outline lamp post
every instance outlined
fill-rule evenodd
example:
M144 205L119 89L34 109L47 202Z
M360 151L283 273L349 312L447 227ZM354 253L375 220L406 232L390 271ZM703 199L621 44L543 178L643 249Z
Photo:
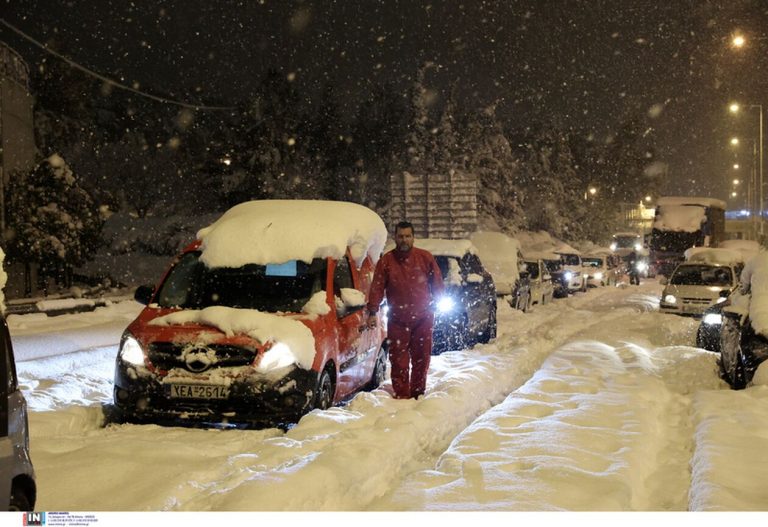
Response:
M763 169L764 163L763 159L764 155L763 138L763 106L760 104L749 104L748 108L757 108L759 113L758 155L759 156L758 165L758 188L756 194L758 201L758 212L759 230L761 241L764 234L764 220L763 216L764 206L764 180ZM732 113L737 113L741 107L736 103L732 103L729 108Z

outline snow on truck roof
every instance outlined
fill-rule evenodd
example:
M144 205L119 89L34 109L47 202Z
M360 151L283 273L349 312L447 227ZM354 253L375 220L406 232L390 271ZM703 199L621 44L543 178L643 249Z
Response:
M381 218L372 210L358 204L347 202L312 200L259 200L242 203L230 209L211 225L198 231L197 236L201 241L201 261L210 267L238 267L248 264L284 263L293 259L310 263L314 258L332 257L336 259L341 258L349 246L352 257L359 266L368 254L374 261L378 260L387 238L387 230Z
M714 207L726 210L726 203L723 201L718 199L701 197L662 197L657 199L656 204L661 207L668 206L693 206Z

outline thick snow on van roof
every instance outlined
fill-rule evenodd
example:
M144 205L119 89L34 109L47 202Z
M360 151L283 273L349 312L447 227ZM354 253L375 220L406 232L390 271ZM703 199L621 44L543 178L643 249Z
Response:
M258 264L263 265L298 260L310 263L315 258L331 257L339 258L344 255L348 245L354 261L360 266L367 253L374 261L378 260L387 238L387 230L381 218L373 211L361 205L348 202L309 200L262 200L242 203L232 208L211 225L200 230L196 236L202 241L201 261L210 267L238 267L248 264Z
M452 240L433 238L427 238L421 239L417 238L414 243L415 246L428 251L434 255L452 256L460 258L467 254L477 254L477 250L470 240L466 239Z
M718 199L702 197L662 197L657 199L656 206L673 206L694 205L698 205L704 207L714 207L726 210L726 203L723 201Z

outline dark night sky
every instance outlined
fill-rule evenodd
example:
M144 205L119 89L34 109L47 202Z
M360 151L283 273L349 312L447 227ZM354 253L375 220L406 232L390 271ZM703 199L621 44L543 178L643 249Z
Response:
M768 0L479 0L425 2L416 0L174 0L168 1L70 0L1 0L4 19L41 42L55 41L68 57L103 74L159 95L170 95L189 102L229 105L247 99L269 66L295 75L295 84L308 100L317 99L325 82L335 83L342 101L358 101L371 84L389 82L405 88L419 64L429 60L441 66L427 77L430 84L442 96L453 81L464 96L481 104L498 102L498 112L521 128L543 122L556 122L603 141L626 115L641 114L663 160L669 163L668 193L713 194L725 199L733 153L726 143L732 132L756 135L757 113L738 121L726 113L725 104L734 97L768 107L768 39ZM9 30L1 29L0 37L34 63L41 54ZM729 47L730 36L737 29L754 38L751 47L737 52Z

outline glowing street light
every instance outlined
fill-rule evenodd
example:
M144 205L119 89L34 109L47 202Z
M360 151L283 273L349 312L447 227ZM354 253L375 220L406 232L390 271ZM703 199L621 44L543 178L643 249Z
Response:
M733 182L734 185L738 185L740 184L740 180L738 179L734 179Z
M646 195L648 196L644 196L646 197L644 198L646 202L650 202L652 201L652 197L650 195Z
M763 136L763 106L760 104L750 104L748 108L756 108L759 112L759 134L758 141L759 159L758 163L759 183L757 192L760 228L760 234L763 235L763 223L764 192L763 157L764 159L763 145L764 141ZM741 106L736 103L732 103L729 107L733 113L737 113ZM732 138L731 145L738 145L738 138Z
M593 196L597 193L597 188L593 187L590 187L588 190L589 194Z
M734 146L737 146L739 143L739 139L736 137L734 137L730 140L730 144Z
M735 197L734 198L738 196L737 191L736 193L735 191L731 193L731 197Z
M741 166L737 163L734 163L733 168L733 169L738 170L740 167Z
M736 34L732 39L732 43L735 48L742 48L746 44L746 40L744 36Z

